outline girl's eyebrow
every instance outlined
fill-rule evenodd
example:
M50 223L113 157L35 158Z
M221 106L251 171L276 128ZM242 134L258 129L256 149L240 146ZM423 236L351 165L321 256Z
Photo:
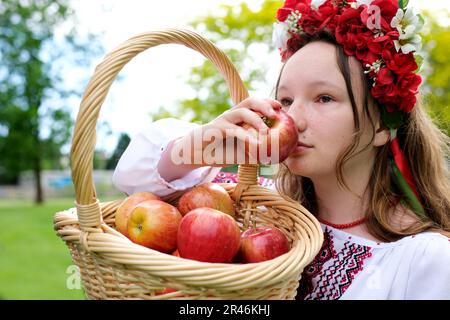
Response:
M308 81L307 86L311 87L316 86L320 86L331 87L338 90L343 90L345 89L337 85L332 82L325 80L317 80L315 81L309 82ZM289 89L287 88L289 87L283 84L278 87L278 91L285 89Z

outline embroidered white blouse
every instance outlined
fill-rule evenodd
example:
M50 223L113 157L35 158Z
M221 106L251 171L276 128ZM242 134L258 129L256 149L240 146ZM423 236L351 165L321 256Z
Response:
M386 243L377 243L322 224L324 235L324 243L316 258L304 269L298 290L297 299L450 299L450 239L438 233L428 232L406 237L394 242ZM161 155L170 141L184 135L199 125L171 118L155 121L146 130L134 136L120 159L113 176L113 182L118 189L128 194L143 191L149 191L161 196L167 195L177 190L181 190L209 181L221 182L232 181L232 175L220 172L221 168L204 167L193 170L182 178L166 182L160 175L157 168ZM273 181L265 179L259 179L261 184L274 188Z

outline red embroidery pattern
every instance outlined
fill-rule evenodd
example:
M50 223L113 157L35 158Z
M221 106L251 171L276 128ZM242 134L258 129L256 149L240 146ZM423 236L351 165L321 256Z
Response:
M217 183L237 183L237 175L236 173L228 172L219 172L213 180L212 182ZM267 178L263 177L258 177L258 184L264 187L268 187L274 184L274 180L272 179Z
M334 246L332 235L330 230L325 230L324 235L324 240L321 248L319 252L316 256L314 260L307 266L303 272L297 292L296 300L304 300L307 295L314 291L313 279L322 272L323 265L328 261L333 258L337 256Z
M299 287L297 299L316 300L314 299L332 300L339 299L349 287L357 274L362 271L365 259L372 256L371 247L359 245L346 241L343 248L336 254L333 242L333 237L330 229L326 228L324 236L324 244L319 254L309 266L304 271Z

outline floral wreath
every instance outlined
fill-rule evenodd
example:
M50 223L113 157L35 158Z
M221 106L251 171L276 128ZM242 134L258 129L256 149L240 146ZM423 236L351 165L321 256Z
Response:
M311 36L323 30L331 32L342 47L346 55L356 57L362 64L364 71L372 81L371 94L378 103L383 124L391 130L391 168L398 186L406 196L408 202L414 211L421 216L425 215L406 157L399 145L397 137L397 129L404 123L406 115L412 111L417 102L416 97L422 78L417 74L423 59L417 53L421 48L421 38L418 33L423 25L423 18L414 12L413 8L407 8L408 0L287 0L277 12L277 21L274 25L273 42L280 52L283 63L305 44L304 36Z

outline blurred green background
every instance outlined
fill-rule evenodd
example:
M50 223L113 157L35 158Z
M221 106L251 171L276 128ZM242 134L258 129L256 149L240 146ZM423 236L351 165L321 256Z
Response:
M120 43L105 27L103 32L97 32L93 25L84 26L81 17L85 15L79 1L61 0L25 1L1 0L0 8L0 227L0 299L84 299L82 289L71 289L68 284L73 273L71 257L65 245L53 231L53 214L74 206L74 191L71 183L69 161L70 141L77 110L83 90L96 64L111 48L103 40L113 37L114 47ZM186 24L212 41L228 55L235 64L250 93L270 95L278 69L278 51L271 45L272 29L276 11L282 1L196 1ZM443 131L450 134L450 15L443 0L441 7L429 6L411 0L410 5L417 5L426 22L422 35L424 44L421 54L425 59L421 72L424 77L421 93L424 108ZM200 123L209 121L232 106L226 84L210 62L203 61L191 67L181 78L186 88L190 90L187 98L177 97L169 104L159 101L156 109L145 113L147 122L166 117L175 117ZM111 184L110 178L120 156L130 142L130 132L101 120L97 128L99 136L93 162L97 192L101 202L123 196ZM125 8L139 19L144 1L89 1L92 10L106 19L111 12L119 12ZM150 8L167 20L177 9L184 15L184 1L173 0L173 13L161 4ZM155 27L144 23L137 30L144 32ZM128 80L125 69L124 76L118 80L118 86ZM114 141L113 147L106 147L103 143L108 139ZM270 168L263 168L263 174L270 175ZM101 23L102 19L90 19L91 23ZM216 10L201 9L207 4ZM160 52L156 59L163 59L164 52ZM172 27L186 27L173 22ZM127 28L127 23L120 23L123 30ZM233 171L235 167L225 169Z
M52 222L54 213L69 208L73 206L73 200L66 199L48 201L44 205L36 206L31 202L0 200L0 224L2 228L0 235L0 299L83 299L84 295L81 289L68 289L66 285L69 276L73 274L69 268L72 264L68 250L64 243L55 236Z

